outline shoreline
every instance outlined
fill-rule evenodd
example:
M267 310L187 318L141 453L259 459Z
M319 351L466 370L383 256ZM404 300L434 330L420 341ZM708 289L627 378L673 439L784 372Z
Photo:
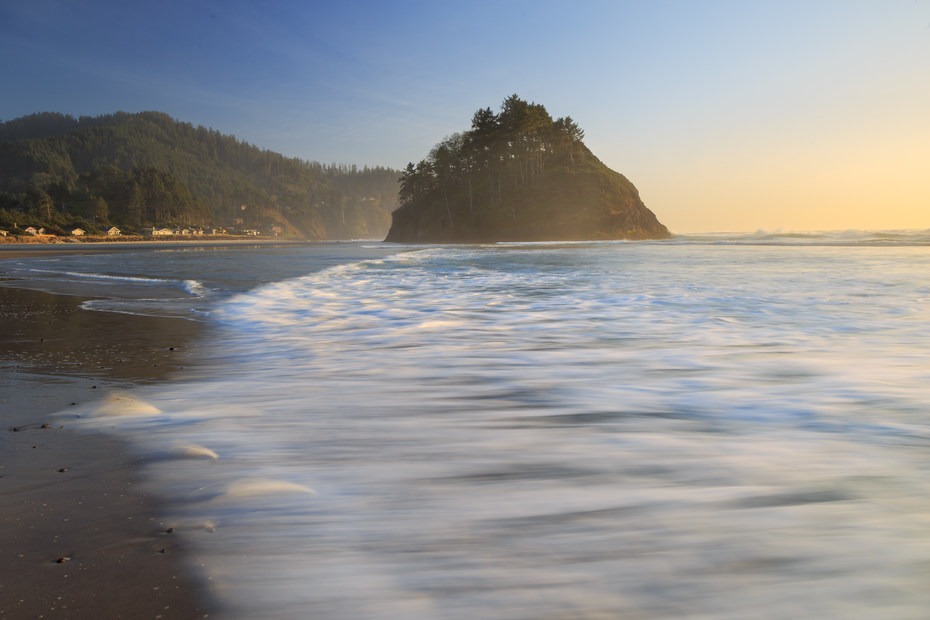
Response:
M177 239L157 240L140 238L138 239L114 241L103 240L95 241L47 242L39 241L6 241L0 238L0 261L7 258L18 258L26 256L78 253L85 252L110 252L139 250L191 248L254 247L309 245L324 243L341 243L337 241L324 241L247 238L209 239L200 238L194 239Z
M142 243L146 244L159 243L261 243L269 244L285 243L300 243L313 242L312 240L302 239L258 236L214 235L169 235L158 237L125 234L127 235L109 236L96 235L88 236L66 236L48 235L0 237L0 247L8 245L25 245L29 246L42 245L72 245Z
M0 617L45 617L54 613L67 617L146 618L204 618L214 611L207 584L198 578L182 540L160 516L159 499L141 491L142 469L125 441L110 435L88 433L71 429L66 414L70 407L100 400L115 391L130 391L136 385L164 382L184 369L190 345L204 336L205 324L178 318L144 316L83 310L80 305L87 297L53 294L7 284L0 288L0 443L0 550ZM0 259L14 254L0 251Z

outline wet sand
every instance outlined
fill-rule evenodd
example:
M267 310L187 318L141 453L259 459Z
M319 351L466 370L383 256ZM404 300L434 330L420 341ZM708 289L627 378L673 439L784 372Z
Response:
M95 241L51 242L26 238L16 241L0 237L0 259L28 256L44 256L62 254L89 253L172 249L198 247L243 247L303 245L317 243L309 240L261 238L194 238L183 240L176 239L164 240L142 240L138 238L119 238L119 240Z
M159 500L141 491L142 469L123 443L113 437L81 433L69 428L68 409L103 397L110 391L164 380L170 375L183 372L186 352L201 334L205 326L181 319L146 317L81 310L79 298L1 286L0 291L0 532L0 618L201 618L210 615L209 583L199 582L179 537L159 515Z

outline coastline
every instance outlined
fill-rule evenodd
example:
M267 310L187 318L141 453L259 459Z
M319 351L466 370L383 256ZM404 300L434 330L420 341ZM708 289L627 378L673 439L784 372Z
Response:
M121 238L74 241L46 241L29 238L22 240L12 240L0 237L0 259L27 256L35 256L37 252L45 255L67 253L120 251L124 250L193 248L200 247L240 247L309 245L326 242L320 241L289 239L245 238L173 238L169 239Z
M72 431L65 413L69 407L98 400L115 391L131 390L134 385L164 381L184 367L186 349L204 333L205 324L175 318L142 316L81 310L84 298L34 291L7 281L0 289L0 430L0 526L4 531L0 544L0 617L46 617L52 613L67 617L147 618L207 618L211 607L207 585L195 576L181 539L171 531L172 525L159 518L159 500L140 490L141 468L125 443L115 437ZM0 259L15 255L0 251Z

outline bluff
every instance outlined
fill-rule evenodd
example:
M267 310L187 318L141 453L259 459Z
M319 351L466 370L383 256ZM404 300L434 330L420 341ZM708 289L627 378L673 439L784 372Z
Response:
M471 129L448 137L434 147L426 158L405 168L400 181L400 207L392 213L392 223L385 241L407 243L431 243L634 239L662 239L670 236L669 231L643 203L636 188L626 177L608 168L583 143L584 132L569 116L553 120L543 105L527 102L514 95L504 101L498 114L486 107L473 114Z

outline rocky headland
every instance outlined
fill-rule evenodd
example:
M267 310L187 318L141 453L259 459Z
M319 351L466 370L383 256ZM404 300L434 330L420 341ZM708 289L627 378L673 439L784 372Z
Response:
M409 163L401 178L400 207L392 214L392 225L385 241L405 243L457 243L461 242L667 239L671 233L642 202L637 189L625 176L607 167L583 144L584 133L569 116L553 120L542 105L527 102L514 95L505 100L497 115L488 108L475 112L470 130L445 138L418 164Z

